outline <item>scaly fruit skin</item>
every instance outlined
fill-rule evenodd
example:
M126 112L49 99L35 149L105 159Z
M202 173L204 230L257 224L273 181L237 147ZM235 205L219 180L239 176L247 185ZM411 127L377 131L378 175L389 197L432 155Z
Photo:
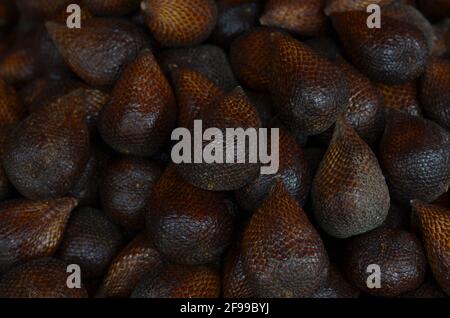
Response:
M341 39L344 48L351 61L357 68L371 79L378 82L382 82L388 84L401 84L412 80L420 76L424 69L428 60L429 54L429 48L425 37L421 31L416 27L386 16L382 17L382 28L367 28L367 13L356 11L351 12L336 13L331 16L333 24Z
M419 218L419 222L422 236L425 246L427 257L435 279L446 294L450 296L450 275L449 271L450 265L449 249L450 235L450 209L434 205L427 204L419 201L413 201L413 207Z
M150 156L154 154L168 141L176 120L176 113L175 100L172 89L152 54L149 50L143 50L137 59L125 68L113 90L111 100L101 111L99 125L99 132L107 144L120 153L141 156Z
M387 108L390 108L407 113L414 116L421 116L422 113L418 93L418 81L415 80L404 84L392 85L385 84L381 83L375 83L376 86L382 94L384 102L384 106Z
M251 298L255 296L248 282L248 279L246 275L244 270L243 263L242 250L240 244L235 244L229 251L226 257L223 269L222 280L222 293L224 298Z
M277 181L273 189L261 206L253 215L244 232L242 247L244 269L253 292L260 297L285 297L289 298L310 296L326 279L329 264L328 257L320 236L310 223L305 213L286 189L281 181Z
M423 283L426 270L426 258L420 240L413 234L403 230L383 227L354 238L348 243L347 249L347 253L344 260L346 273L349 280L361 290L372 295L388 297L397 296L403 293L416 289ZM380 267L381 275L381 288L368 288L367 281L369 276L368 265L375 264Z
M140 0L89 0L84 2L89 11L95 15L116 16L122 16L130 14L139 9Z
M432 202L448 190L450 183L450 133L443 128L431 121L392 110L389 114L385 133L380 145L379 155L380 163L386 176L391 194L398 202L408 204L410 200L417 199L427 202Z
M357 289L348 282L346 280L338 269L333 265L331 265L329 270L328 277L325 283L309 297L314 298L358 298L360 293L358 289Z
M275 106L283 123L294 132L306 135L315 135L324 132L334 124L337 118L345 109L348 103L349 96L348 83L340 74L339 68L326 59L316 54L306 45L287 35L276 33L272 33L271 41L272 45L272 53L271 70L273 75L270 91Z
M72 198L62 198L46 201L42 201L14 200L3 202L0 206L0 273L19 263L41 257L52 256L56 251L62 239L64 231L72 209L77 205L77 201Z
M281 28L303 36L314 36L323 32L325 28L326 18L323 12L323 0L304 0L300 1L296 0L269 0L266 4L264 12L260 19L261 24L267 26Z
M26 111L17 93L13 87L8 84L0 77L0 125L11 124L19 122L23 117Z
M450 61L442 58L434 58L429 63L422 78L421 87L421 101L425 115L446 128L450 130Z
M161 255L155 248L153 243L147 239L145 233L140 233L120 252L112 262L100 288L98 295L99 297L114 298L125 298L129 297L140 280L148 273L156 273L161 269L163 262Z
M141 5L146 23L154 37L165 47L193 46L200 43L207 39L216 24L217 16L217 6L214 0L144 0Z
M178 176L174 165L169 165L157 184L153 189L146 212L146 225L147 233L159 251L171 262L186 264L202 264L211 263L219 258L231 242L234 222L234 216L230 210L230 206L222 193L206 191L195 187L185 182Z
M278 179L282 180L291 196L298 200L299 204L303 206L305 203L311 187L312 175L302 149L297 143L295 139L289 132L282 128L279 128L279 169L277 173L273 174L260 175L255 179L242 188L235 191L235 197L239 206L247 211L252 212L256 211L260 206L271 189Z
M53 103L31 114L18 125L11 134L3 156L3 166L11 182L18 191L27 198L32 199L53 198L63 196L69 192L82 173L89 158L89 149L90 145L88 129L85 118L85 112L77 106L73 95L69 94L62 97Z
M1 56L0 63L0 76L8 83L14 85L19 85L25 83L30 80L34 78L37 73L37 66L36 57L30 47L25 47L22 45L15 45L13 48L6 52L5 56Z
M163 170L158 164L141 158L127 157L122 157L110 164L107 169L101 188L101 193L102 205L105 212L116 223L130 229L138 229L144 227L145 223L144 216L144 210L152 188L162 174Z
M249 154L249 147L245 147L245 152L241 149L237 149L238 146L234 139L229 145L226 140L226 129L233 128L241 128L245 130L249 128L253 128L258 129L261 125L259 117L255 108L251 103L241 87L237 87L224 97L203 110L199 116L202 121L203 129L215 128L220 130L223 138L222 140L206 141L202 144L202 152L207 152L207 147L214 142L222 142L215 146L222 149L222 163L181 163L177 165L177 170L184 179L193 185L202 189L217 191L227 191L240 189L252 180L257 177L260 167L259 162L253 163L248 162ZM226 163L227 158L227 147L234 147L234 152L233 163ZM239 153L245 154L245 163L237 163ZM191 126L191 136L195 132Z
M324 11L326 15L330 15L334 13L340 12L355 11L366 11L367 7L371 4L377 4L381 6L385 6L393 2L395 0L326 0L326 6Z
M190 265L168 265L157 275L151 274L142 279L132 294L132 298L218 298L220 294L220 275L218 271L211 266L207 265L194 266Z
M346 238L369 231L381 225L385 219L389 209L390 203L389 190L375 155L369 147L344 120L339 120L336 125L335 131L326 154L321 163L313 182L312 193L314 213L319 224L328 234L338 238Z
M103 274L121 246L122 240L122 236L119 227L113 223L99 210L91 208L82 208L73 212L67 226L59 251L60 258L70 264L76 264L80 266L84 278L96 278Z
M90 85L97 86L111 86L117 79L123 67L135 59L138 55L140 51L145 45L143 35L139 29L133 24L125 20L110 18L94 18L83 21L82 28L68 29L66 25L53 22L47 22L46 26L49 33L66 62L74 72Z
M83 285L79 288L69 288L67 285L67 264L55 258L40 258L16 267L1 277L0 282L0 298L87 298L88 296L86 289Z

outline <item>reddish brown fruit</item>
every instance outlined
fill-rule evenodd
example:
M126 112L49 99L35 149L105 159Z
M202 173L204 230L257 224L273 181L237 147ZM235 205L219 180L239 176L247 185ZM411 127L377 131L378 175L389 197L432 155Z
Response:
M429 63L422 78L421 89L421 101L423 106L423 110L426 116L450 130L450 61L442 58L434 58Z
M114 88L110 102L102 109L99 125L100 134L109 146L121 153L143 156L149 156L154 154L166 143L175 124L176 116L175 100L170 86L152 54L149 50L144 50L135 61L126 67Z
M139 158L127 157L122 157L110 164L107 169L101 188L101 193L102 205L105 212L114 222L130 229L136 229L143 228L145 224L144 215L144 209L147 203L152 189L161 175L163 170L159 165L151 161Z
M391 194L398 202L407 203L414 198L427 202L432 202L448 190L450 183L450 135L447 131L431 121L392 110L388 117L387 126L380 146L379 157L381 165L386 176Z
M73 208L77 205L77 201L72 198L62 198L46 201L13 200L4 202L0 205L0 272L4 272L14 265L22 262L41 257L52 256L57 249L62 239L65 227L70 214Z
M259 209L253 215L245 230L242 245L243 261L246 274L253 291L260 297L308 297L325 281L328 270L328 257L320 236L312 226L304 212L282 183L278 181Z
M66 62L74 72L89 84L96 86L108 86L113 84L118 78L123 66L134 60L144 45L144 41L143 36L138 28L131 23L120 19L95 18L84 21L81 29L74 28L69 30L66 25L53 22L47 22L46 26L49 33Z
M248 211L253 212L258 209L278 179L281 180L292 197L297 200L302 207L305 203L310 190L312 176L307 162L302 149L297 143L294 137L282 128L279 131L279 168L277 174L260 174L258 177L242 188L235 191L236 200L240 207Z
M69 288L67 285L68 272L67 274L67 264L55 258L40 258L14 268L3 276L0 280L0 298L87 298L88 294L83 284L80 288Z
M59 251L60 258L70 264L76 264L80 266L84 279L95 278L101 276L105 271L121 246L122 240L122 236L119 228L114 224L99 210L91 208L82 208L73 212L69 220Z
M26 111L22 104L22 103L14 88L6 83L1 77L0 80L0 125L11 124L19 122L24 116Z
M143 278L132 294L132 298L218 298L220 294L220 275L217 270L210 266L202 265L198 266L176 265L169 265L156 276L152 274Z
M326 0L325 14L330 15L334 13L352 11L366 11L367 7L371 4L377 4L381 6L385 6L393 2L395 0Z
M358 298L360 293L359 290L354 287L346 280L338 269L333 265L331 265L329 270L328 277L324 284L309 297L314 298Z
M264 13L260 19L261 24L266 26L282 28L303 36L314 36L323 32L325 28L326 18L323 12L323 0L269 0L266 4Z
M385 84L379 83L375 83L375 84L383 96L384 103L385 107L394 109L403 112L407 113L414 116L421 116L421 110L418 93L418 86L417 81L412 81L404 84L392 85Z
M334 27L339 34L344 48L351 61L357 68L371 79L375 81L390 84L401 84L412 80L420 76L424 69L427 62L430 51L425 37L417 27L392 18L387 16L382 17L383 24L382 28L367 28L367 12L354 11L352 12L336 13L332 15L332 19Z
M99 297L114 298L125 298L129 297L141 279L148 273L156 273L161 269L163 262L159 253L155 248L152 242L147 239L145 233L141 233L136 236L117 256L110 265L108 272L105 277L99 292Z
M450 295L450 276L449 272L450 264L449 252L450 230L450 209L428 204L418 201L413 201L413 205L415 212L419 217L419 222L422 236L424 243L427 256L430 265L434 276L440 286L447 295Z
M37 72L36 63L36 57L30 47L22 45L16 45L4 54L0 61L0 76L7 82L14 85L22 84L34 78Z
M195 186L206 190L221 191L235 190L240 189L256 177L260 168L259 163L237 163L239 151L236 151L237 144L228 145L224 137L221 141L222 143L223 163L182 163L177 166L179 174L187 181ZM227 128L259 128L261 125L259 117L255 108L250 102L241 87L238 87L216 103L212 104L201 113L199 117L202 121L203 129L212 128L219 128L225 137ZM226 163L227 147L235 146L234 159L233 163ZM202 146L202 151L208 151L204 149L212 142L205 142ZM249 150L246 146L245 158L249 159Z
M350 241L347 247L347 254L345 258L345 270L350 281L357 286L360 290L373 295L388 297L397 296L403 293L416 289L423 283L426 269L426 260L422 245L415 235L406 231L398 229L392 229L383 227L354 238ZM367 283L369 274L368 271L368 266L373 264L379 265L381 273L381 284L380 288L369 288Z
M170 47L189 46L201 43L208 38L216 23L217 19L217 6L214 0L144 0L141 5L146 23L154 37L165 47Z
M222 281L222 294L224 298L251 298L255 296L249 284L247 276L245 273L243 264L242 249L240 244L235 244L230 250L226 256L223 270Z
M139 9L140 0L89 0L84 2L89 11L91 11L94 15L107 16L122 16L130 14Z
M320 165L313 182L312 194L315 216L321 227L329 234L338 238L346 238L369 231L381 225L385 219L389 209L390 203L389 190L375 155L369 147L348 124L341 120L336 125L335 131L326 154Z
M281 120L293 131L305 135L315 135L324 132L334 124L339 114L343 112L348 103L349 94L347 82L340 74L339 68L326 59L314 53L309 47L287 35L275 34L272 37L272 51L273 55L272 66L273 77L270 91Z
M225 250L231 241L232 237L234 218L230 207L223 194L216 192L211 192L196 188L183 181L176 173L175 165L170 165L166 170L153 190L146 213L146 222L148 234L159 251L169 260L176 263L191 264L202 264L214 262Z

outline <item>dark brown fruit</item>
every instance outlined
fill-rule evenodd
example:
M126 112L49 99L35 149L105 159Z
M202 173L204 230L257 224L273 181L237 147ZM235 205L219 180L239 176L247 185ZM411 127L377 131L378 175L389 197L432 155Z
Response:
M179 174L187 181L193 185L206 190L221 191L235 190L240 189L256 177L260 168L259 163L249 163L249 147L246 147L245 156L245 163L237 163L239 150L237 150L237 143L233 139L233 144L227 145L226 138L226 129L231 128L241 128L245 130L248 128L259 128L261 125L259 117L256 110L241 87L238 87L232 91L217 102L204 109L199 116L202 121L202 126L205 131L208 128L216 128L220 130L223 136L222 140L217 140L209 141L205 141L202 146L202 152L208 151L206 147L216 142L223 142L216 146L222 148L223 155L222 159L224 163L182 163L177 166ZM234 163L225 163L227 159L227 147L234 147ZM191 157L196 154L191 152Z
M140 233L120 252L112 262L102 284L98 297L115 298L125 298L129 297L140 280L148 273L156 273L161 269L163 262L159 253L155 248L152 242L147 239L145 233Z
M220 275L218 271L211 266L203 265L198 266L176 265L169 265L157 275L151 274L142 279L132 294L132 298L218 298L220 294Z
M223 98L224 93L223 90L207 77L194 69L185 68L181 68L173 71L173 77L174 89L177 100L178 113L178 126L188 128L192 127L195 119L199 119L199 114L206 108L218 99Z
M36 57L34 53L30 47L20 44L16 44L2 56L0 56L0 76L7 82L11 84L16 85L22 84L34 78L37 72L36 61Z
M152 54L149 50L144 50L135 61L126 67L114 88L110 102L104 107L100 115L99 130L102 137L108 145L120 153L144 156L150 156L157 152L168 140L176 119L175 100L170 86Z
M273 187L277 180L281 180L292 197L298 201L302 207L305 203L310 190L312 175L302 149L297 143L294 137L282 128L279 131L279 169L277 173L273 174L260 174L258 177L242 188L235 191L235 197L240 207L248 211L253 212L257 210Z
M421 101L423 106L423 110L426 116L450 130L450 61L442 58L434 58L429 63L422 78L421 89Z
M330 15L334 13L352 11L366 11L367 7L371 4L377 4L381 6L385 6L395 1L393 0L326 0L325 14Z
M0 202L8 198L12 195L13 191L13 187L10 183L2 164L0 164ZM4 150L6 146L11 132L13 128L13 125L0 125L0 157L3 156Z
M399 84L407 82L419 77L423 71L427 62L430 51L425 36L417 27L386 16L382 16L382 28L367 28L367 12L354 11L352 12L336 13L332 15L333 24L341 39L344 49L352 62L357 68L371 79L375 81L390 84Z
M326 278L328 270L328 257L320 236L312 226L303 210L289 193L281 181L278 181L259 209L253 215L245 230L242 245L243 260L245 272L253 291L260 297L307 297L320 287Z
M82 208L73 212L69 220L59 252L60 258L70 264L76 264L80 266L82 275L87 279L98 277L103 274L121 247L122 240L122 236L118 227L114 224L99 210L91 208Z
M360 293L358 289L354 287L346 280L338 269L332 264L329 269L328 277L324 284L309 297L314 298L358 298Z
M263 92L259 92L247 89L244 89L245 93L249 99L251 103L255 108L258 114L261 121L262 127L269 127L271 123L274 116L272 102L269 94Z
M225 199L224 195L218 192L211 192L196 188L183 181L176 173L175 165L170 165L166 170L153 190L146 213L147 229L149 236L159 251L169 260L176 263L191 264L203 264L215 261L225 251L232 239L234 216L230 210L230 206Z
M46 201L13 200L4 202L0 205L0 272L4 272L14 265L36 258L43 257L52 256L57 249L62 239L65 227L70 214L73 208L77 205L77 201L72 198L62 198Z
M101 195L102 205L105 212L114 222L130 229L136 229L143 228L145 224L144 215L144 210L153 187L161 175L163 170L159 165L154 162L141 158L127 157L123 157L117 159L108 166L101 188Z
M420 116L422 112L421 110L418 93L418 86L417 81L412 81L404 84L392 85L385 84L381 83L375 83L375 84L383 96L384 102L385 107L390 108L407 113L414 116Z
M424 243L427 256L430 265L435 279L446 294L450 296L450 275L449 271L450 265L449 251L450 229L450 209L428 204L418 201L413 201L414 212L419 216L419 222L422 236Z
M16 123L20 121L24 116L26 111L18 95L13 87L8 84L0 77L0 125Z
M94 15L107 16L121 16L130 14L139 9L140 0L89 0L84 2L89 11L91 11Z
M233 244L235 245L231 248L226 257L223 269L222 282L222 294L224 298L250 298L255 296L249 284L247 276L245 273L243 264L242 249L240 244Z
M385 219L389 209L390 203L389 191L376 157L372 151L349 125L340 119L336 125L334 134L326 154L320 165L313 183L312 194L315 216L321 227L329 234L338 238L346 238L369 231L381 225Z
M277 34L272 36L272 51L273 55L272 64L271 95L281 120L293 131L305 135L315 135L324 132L334 124L339 114L343 112L348 103L349 95L347 82L340 74L339 68L326 59L314 53L309 47L287 35Z
M87 298L88 294L83 284L80 288L67 288L68 275L67 270L67 264L55 258L40 258L14 268L3 276L0 280L0 298Z
M3 155L3 166L11 182L20 193L30 199L57 197L63 196L71 189L82 173L89 158L89 135L84 112L77 107L72 107L73 95L79 93L75 91L71 94L62 97L53 103L31 114L16 127L10 136L8 144Z
M144 45L144 40L140 30L131 23L122 19L94 18L83 21L82 28L78 28L68 29L66 25L53 22L47 22L46 26L49 33L66 62L74 72L90 85L99 86L110 86L116 81L124 65L129 63L134 60Z
M215 43L224 47L229 45L233 39L257 25L261 7L260 1L250 0L217 0L218 10L218 17L216 26L211 36L211 40Z
M164 71L171 76L172 80L174 78L174 74L180 69L186 69L195 71L205 76L221 89L227 92L234 88L237 84L232 71L225 52L219 47L209 44L192 47L166 50L159 56L159 60Z
M349 242L347 253L345 260L345 270L349 279L353 283L361 290L372 295L388 297L397 296L403 293L416 289L423 283L426 269L426 260L422 245L415 235L406 231L398 229L392 229L383 227L373 231L354 238ZM381 275L380 288L369 288L367 282L372 271L368 271L368 265L375 264L380 267Z
M201 43L208 38L216 23L217 19L217 6L214 0L145 0L140 4L144 14L145 21L151 32L158 42L167 47L189 46Z
M317 35L323 32L325 28L326 18L323 12L323 0L304 0L300 1L296 0L268 0L265 7L265 11L260 20L261 24L266 26L282 28L303 36L312 36Z
M450 18L448 18L433 26L434 32L436 39L432 54L435 56L440 56L450 58Z
M431 121L392 110L388 116L387 125L380 147L379 155L380 163L386 176L390 191L393 197L402 203L408 203L413 199L419 199L430 203L448 190L450 183L450 135L447 131Z

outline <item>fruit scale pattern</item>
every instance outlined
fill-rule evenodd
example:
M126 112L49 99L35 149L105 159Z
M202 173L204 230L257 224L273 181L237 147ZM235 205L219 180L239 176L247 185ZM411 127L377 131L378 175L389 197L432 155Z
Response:
M100 0L5 0L0 2L0 297L25 298L271 298L448 297L450 293L450 1L444 0ZM208 128L279 128L279 170L273 175L260 174L259 163L227 164L176 164L171 159L172 133L178 126L192 132L194 120L202 120ZM73 282L68 277L68 265L76 265ZM379 29L366 23L372 17L381 21ZM372 13L367 11L368 4L378 4ZM80 26L69 26L68 21L78 21Z

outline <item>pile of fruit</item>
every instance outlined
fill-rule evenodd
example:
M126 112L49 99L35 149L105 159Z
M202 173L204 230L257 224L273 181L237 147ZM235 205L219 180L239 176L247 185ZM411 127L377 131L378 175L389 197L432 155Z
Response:
M212 297L354 298L359 297L448 297L450 290L450 0L438 0L114 0L2 0L0 10L0 297ZM202 120L205 127L230 128L279 128L279 170L274 174L260 174L260 163L190 163L175 164L171 157L173 130L180 126L192 131L194 120Z

